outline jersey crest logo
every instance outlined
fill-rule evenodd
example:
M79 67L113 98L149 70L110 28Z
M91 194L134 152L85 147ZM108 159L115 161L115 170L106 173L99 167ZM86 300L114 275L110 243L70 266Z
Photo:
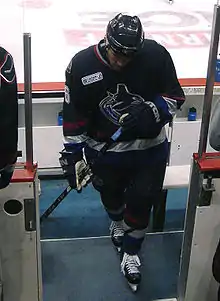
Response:
M116 93L112 93L108 91L107 92L108 95L100 102L99 107L101 111L107 119L117 125L121 125L119 121L121 116L126 113L129 107L135 104L143 103L145 101L144 100L140 95L131 93L125 84L117 84L117 86Z
M84 85L89 85L96 82L103 80L103 76L102 72L99 72L89 75L86 76L81 79L83 85L86 86Z

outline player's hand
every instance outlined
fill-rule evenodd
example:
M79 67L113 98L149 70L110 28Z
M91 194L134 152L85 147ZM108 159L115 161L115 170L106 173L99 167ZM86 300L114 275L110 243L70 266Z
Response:
M124 130L128 130L132 128L137 127L139 122L140 122L139 118L141 117L141 112L146 109L146 105L144 103L134 104L130 105L127 109L127 112L123 112L125 113L120 117L119 122L122 127Z
M161 121L161 117L159 111L154 103L149 101L150 102L146 101L147 102L132 105L128 108L126 113L125 113L120 117L119 122L124 131L131 130L129 129L134 129L138 135L144 138L148 138L151 139L157 136L160 132L163 126L162 122Z
M81 191L83 187L87 186L87 185L90 181L92 176L92 172L88 164L87 165L84 159L83 159L79 161L75 164L75 174L76 188L79 193Z
M81 152L73 153L65 150L60 152L61 156L59 159L62 168L64 173L65 178L67 179L70 186L75 189L79 192L83 189L81 188L84 187L90 182L90 179L92 175L92 173L89 167L86 163Z

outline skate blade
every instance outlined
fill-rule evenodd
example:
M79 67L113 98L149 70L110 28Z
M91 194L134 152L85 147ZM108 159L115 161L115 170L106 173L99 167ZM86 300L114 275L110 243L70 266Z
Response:
M129 287L131 288L132 292L137 292L138 288L138 285L136 284L132 284L128 282Z

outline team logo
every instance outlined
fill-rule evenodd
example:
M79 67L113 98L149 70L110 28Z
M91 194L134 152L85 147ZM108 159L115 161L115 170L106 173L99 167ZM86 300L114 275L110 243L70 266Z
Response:
M137 105L144 102L144 100L140 95L136 94L130 93L126 85L124 84L118 84L117 87L116 93L107 92L108 95L100 102L99 106L102 113L112 122L117 125L121 124L119 122L120 118L123 114L127 113L130 106L133 105Z

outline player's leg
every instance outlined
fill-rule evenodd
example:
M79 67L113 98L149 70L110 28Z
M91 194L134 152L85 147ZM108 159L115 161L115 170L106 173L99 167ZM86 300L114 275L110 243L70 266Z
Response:
M98 164L94 170L93 186L100 194L101 200L108 215L112 222L110 226L110 233L112 241L116 248L120 251L124 234L123 223L123 219L125 207L124 198L124 193L127 179L126 178L127 172L121 168L107 164Z
M141 274L139 269L140 265L140 261L138 254L141 248L149 222L152 206L160 199L159 197L163 184L166 166L166 160L161 162L154 165L147 165L139 169L137 169L130 184L125 193L126 207L124 215L124 226L125 232L122 249L123 251L123 258L121 264L122 271L134 291L141 280Z

